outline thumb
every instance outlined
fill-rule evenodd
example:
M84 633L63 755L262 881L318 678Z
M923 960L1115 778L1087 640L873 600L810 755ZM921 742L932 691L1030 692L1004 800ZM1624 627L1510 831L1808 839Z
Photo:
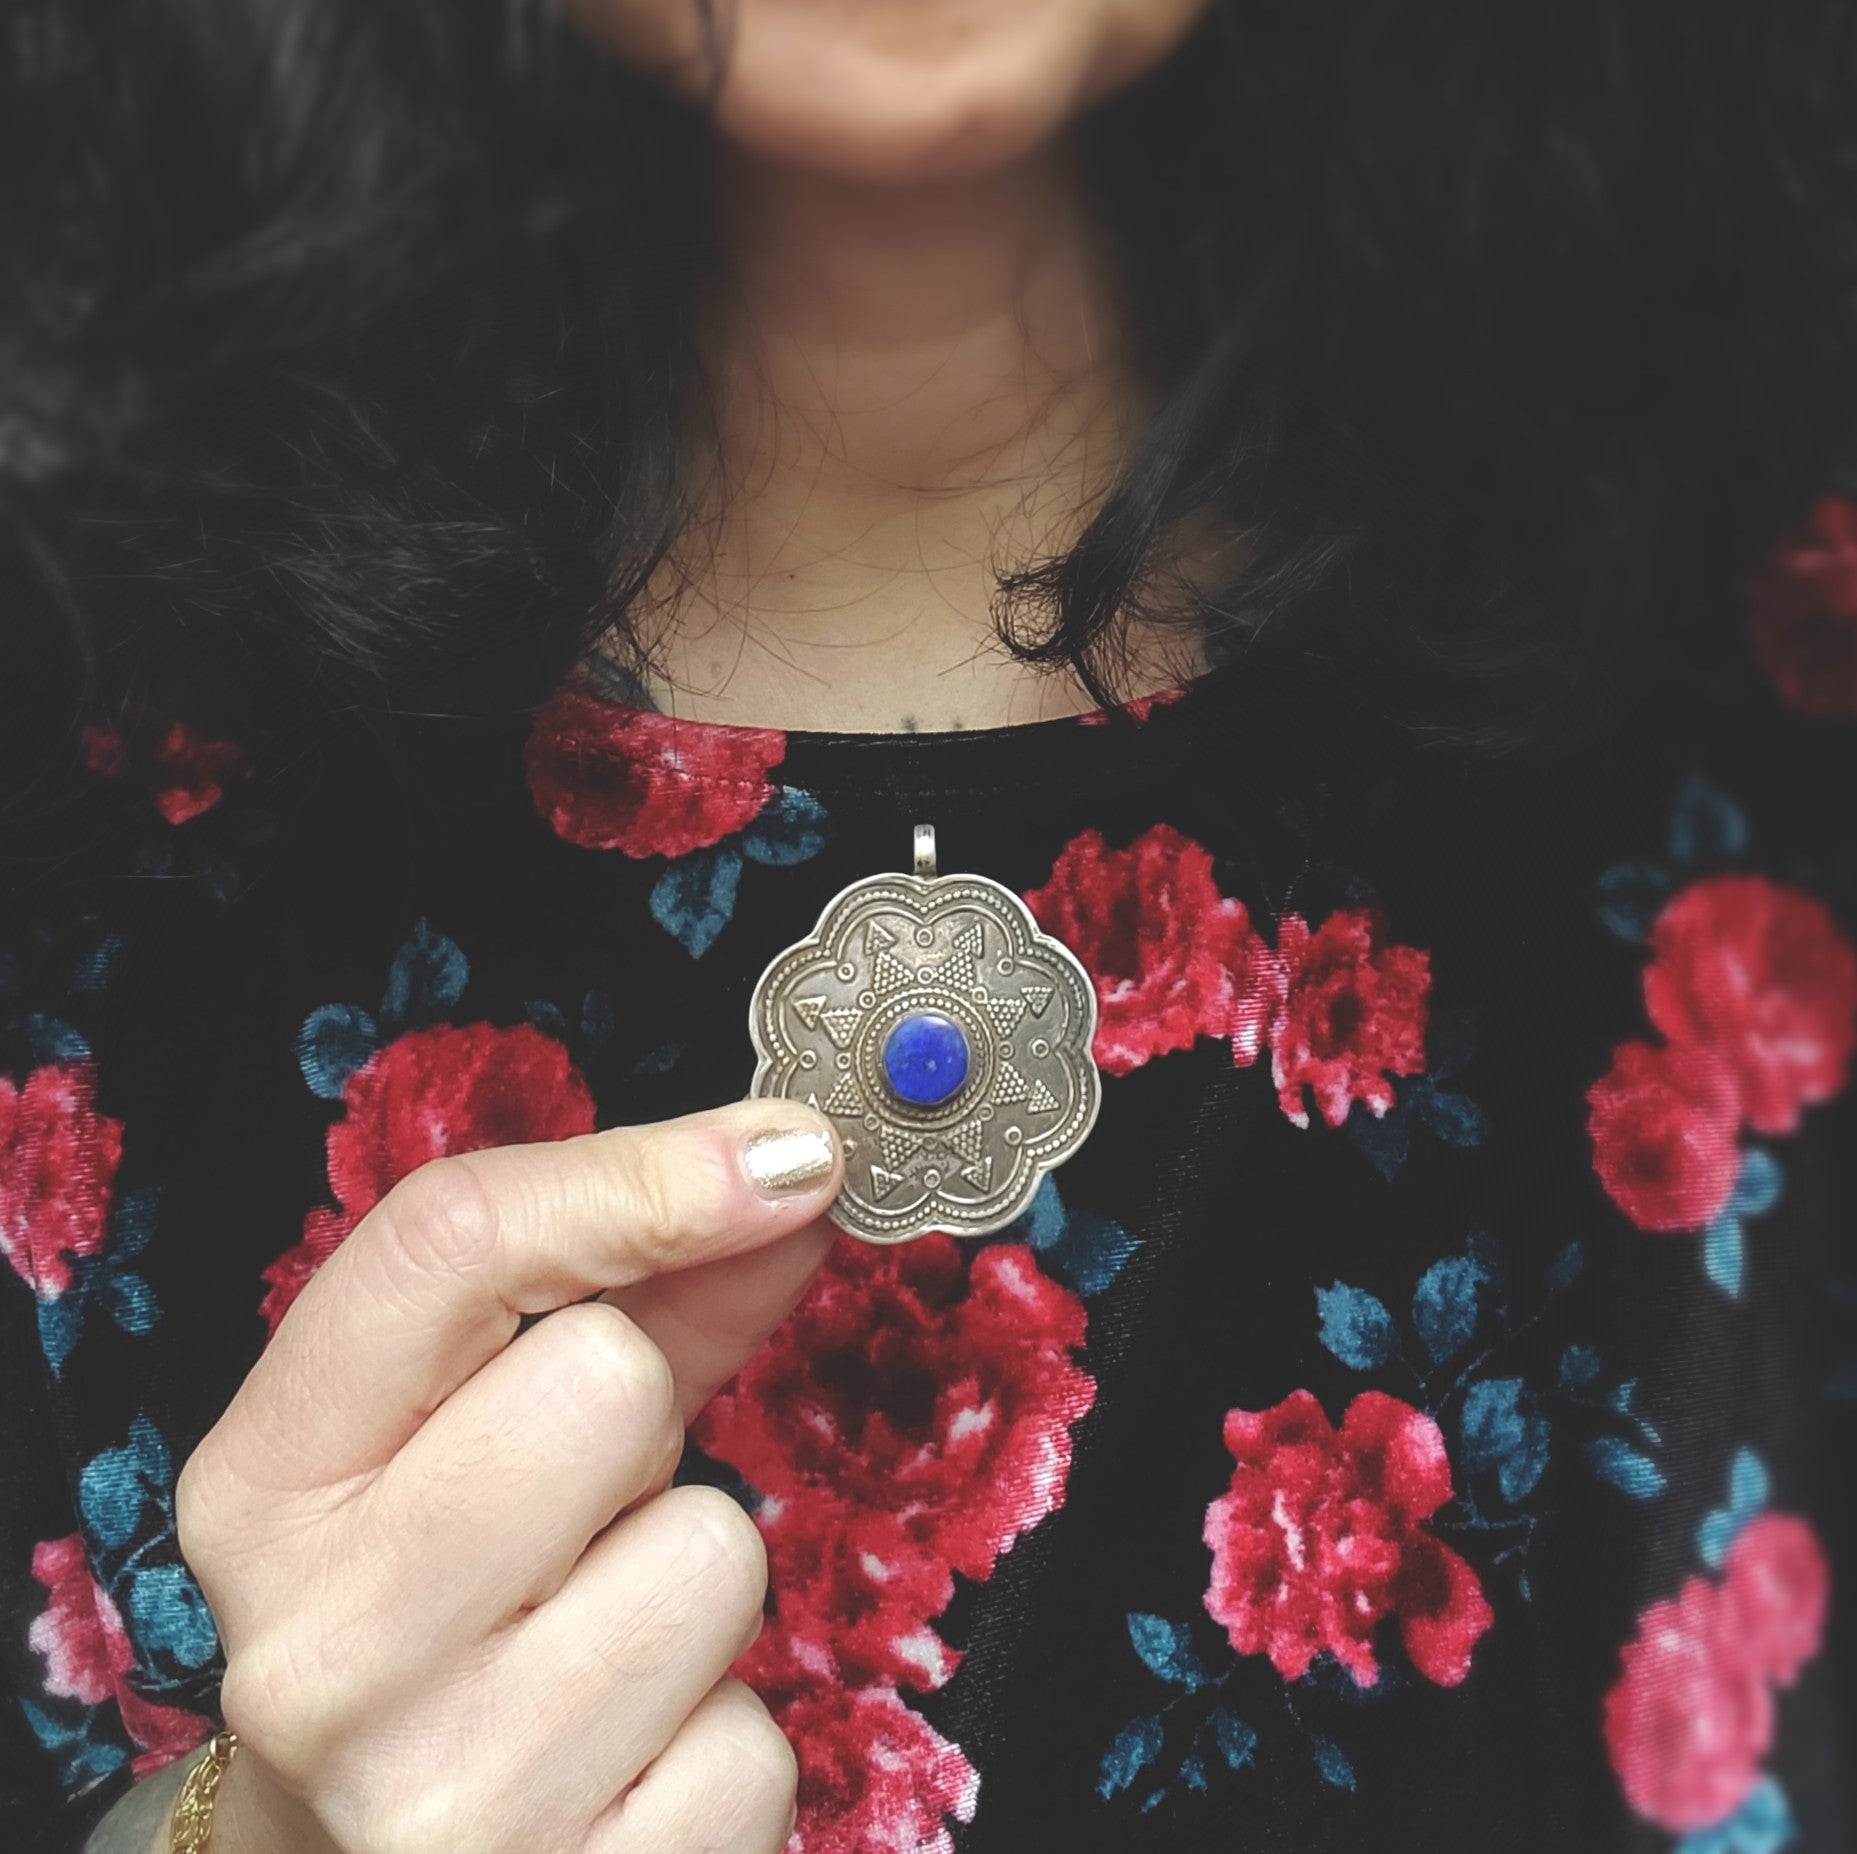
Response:
M778 1327L802 1295L836 1239L853 1240L823 1216L799 1230L761 1248L643 1280L600 1296L627 1314L661 1350L673 1369L682 1421L687 1424Z

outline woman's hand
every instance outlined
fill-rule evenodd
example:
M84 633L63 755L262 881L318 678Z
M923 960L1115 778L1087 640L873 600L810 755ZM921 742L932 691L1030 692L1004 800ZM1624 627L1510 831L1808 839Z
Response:
M821 1217L840 1181L839 1143L825 1119L788 1103L753 1102L660 1125L437 1160L392 1190L310 1282L218 1424L186 1465L178 1491L180 1539L222 1632L227 1654L223 1707L242 1744L216 1813L215 1854L666 1854L691 1848L772 1854L788 1838L796 1771L792 1750L757 1698L725 1670L759 1631L767 1566L755 1524L726 1493L671 1484L686 1421L764 1339L796 1299L836 1233ZM517 1334L522 1315L550 1314Z

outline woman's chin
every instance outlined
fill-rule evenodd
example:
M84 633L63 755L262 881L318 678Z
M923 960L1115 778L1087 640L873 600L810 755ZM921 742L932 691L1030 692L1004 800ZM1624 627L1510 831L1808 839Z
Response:
M847 6L840 0L738 0L712 54L702 53L692 35L689 0L569 0L567 9L583 30L635 68L709 110L718 133L757 158L842 179L877 184L970 180L1013 165L1056 137L1088 107L1158 63L1187 34L1206 0L914 0Z
M837 84L815 76L808 85L761 86L726 78L714 101L713 118L717 132L750 156L843 181L887 186L968 181L1012 167L1061 134L1075 113L1068 95L1045 74L1041 94L994 74L937 74L883 87L852 76Z

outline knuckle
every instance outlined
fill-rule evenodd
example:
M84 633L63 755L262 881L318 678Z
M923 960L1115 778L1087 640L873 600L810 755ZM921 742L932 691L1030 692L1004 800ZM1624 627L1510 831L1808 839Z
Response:
M620 1309L595 1301L565 1307L548 1320L555 1393L591 1427L605 1435L622 1426L633 1433L663 1438L671 1430L681 1435L676 1383L672 1367L664 1352Z
M660 1136L641 1134L630 1143L623 1166L622 1189L626 1204L629 1241L641 1261L650 1269L671 1265L677 1260L687 1219L682 1210L681 1174Z
M176 1482L175 1493L176 1538L183 1558L197 1576L210 1572L215 1556L212 1486L213 1469L207 1443L203 1442L183 1465Z
M716 1733L717 1762L735 1786L747 1815L783 1819L798 1793L799 1763L791 1742L759 1699L749 1691L740 1703L720 1709Z
M342 1737L350 1722L354 1704L319 1657L304 1654L288 1635L278 1634L257 1638L229 1658L221 1684L220 1702L223 1718L259 1759L290 1782L312 1781L329 1748Z
M433 1275L454 1276L474 1274L489 1262L497 1245L499 1225L496 1203L467 1155L430 1160L393 1186L365 1221L390 1273L410 1280Z
M359 1845L372 1854L465 1854L487 1846L481 1821L472 1821L469 1810L461 1810L449 1785L433 1784L413 1787L397 1787L393 1796L374 1801L367 1809L360 1827Z
M704 1586L706 1598L746 1620L761 1613L769 1581L766 1545L754 1520L734 1498L718 1488L694 1484L670 1489L659 1499L676 1502L685 1533L681 1560Z

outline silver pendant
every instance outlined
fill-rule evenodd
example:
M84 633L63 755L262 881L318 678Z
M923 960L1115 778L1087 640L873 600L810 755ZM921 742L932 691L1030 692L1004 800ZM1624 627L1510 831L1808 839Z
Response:
M1092 980L1068 947L1044 934L1018 895L984 876L936 874L934 827L915 828L915 873L862 878L831 899L812 934L775 958L754 986L750 1032L759 1059L750 1093L808 1101L835 1121L846 1153L846 1179L830 1214L848 1233L878 1243L902 1242L936 1229L973 1237L998 1231L1024 1212L1044 1175L1076 1152L1096 1122L1102 1089L1091 1051L1098 1013Z

